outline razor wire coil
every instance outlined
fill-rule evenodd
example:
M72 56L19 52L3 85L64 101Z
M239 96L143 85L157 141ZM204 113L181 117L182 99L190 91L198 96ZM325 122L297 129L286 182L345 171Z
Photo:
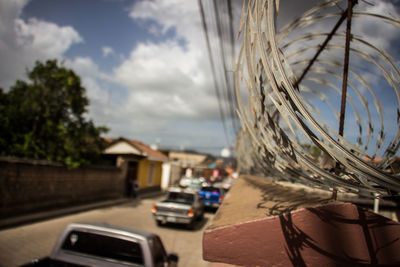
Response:
M306 12L301 16L277 31L276 21L279 11L279 1L250 0L243 7L239 30L242 43L235 64L235 86L238 108L238 114L242 124L242 130L237 139L237 156L242 172L256 172L275 179L300 182L328 190L337 190L371 197L391 195L400 192L399 170L396 166L397 154L400 144L400 73L395 60L380 43L380 38L369 38L358 33L363 31L363 23L378 24L398 30L400 25L400 17L374 13L357 4L353 9L352 33L350 37L348 81L347 86L345 131L343 135L338 132L340 99L342 95L343 59L346 37L342 25L333 30L327 26L342 22L347 1L336 0L324 2Z

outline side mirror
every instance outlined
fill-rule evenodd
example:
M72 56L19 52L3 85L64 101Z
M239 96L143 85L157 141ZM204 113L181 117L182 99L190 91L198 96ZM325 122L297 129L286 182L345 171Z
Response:
M179 259L178 255L175 253L169 253L168 256L168 262L170 263L172 262L177 263Z

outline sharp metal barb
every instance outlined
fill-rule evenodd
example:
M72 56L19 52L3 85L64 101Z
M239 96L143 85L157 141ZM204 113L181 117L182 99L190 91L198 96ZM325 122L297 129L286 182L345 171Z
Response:
M371 40L367 41L362 37L352 33L351 25L353 15L361 23L365 20L376 23L384 23L398 30L400 26L398 19L387 15L364 12L354 9L358 1L350 0L346 11L338 13L338 4L347 3L348 0L335 0L322 3L307 11L300 17L282 28L280 33L276 29L276 1L249 0L241 18L242 45L236 58L235 90L239 116L243 129L238 135L236 145L236 152L241 172L249 172L266 176L273 180L281 179L286 181L297 182L333 192L334 199L339 192L349 192L372 198L393 194L399 194L400 189L398 152L400 148L400 122L397 118L400 108L400 72L395 63L395 59ZM391 96L392 102L396 102L396 109L384 110L381 88L385 88L385 97ZM345 114L347 118L345 123L354 123L354 129L346 129L346 133L354 130L356 138L345 138L344 131ZM329 34L322 32L323 28L314 26L330 24L334 18L339 18ZM336 131L331 127L334 116L329 115L328 108L336 113L340 131ZM385 125L395 124L398 130L394 133L387 134ZM347 17L346 34L338 33L338 30ZM344 54L344 59L341 63L337 59L339 53ZM315 43L320 37L326 37L321 45ZM336 104L339 100L341 104L340 114ZM346 105L348 101L349 107L346 115ZM368 105L368 101L373 101L373 106ZM378 80L380 88L375 88ZM375 139L376 146L371 145ZM350 55L353 61L350 66ZM314 55L309 51L317 51Z

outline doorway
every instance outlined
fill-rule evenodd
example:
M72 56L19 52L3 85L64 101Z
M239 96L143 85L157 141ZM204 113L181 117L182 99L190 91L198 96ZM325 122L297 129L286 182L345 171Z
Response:
M138 162L136 161L129 161L128 164L128 168L126 178L126 196L128 197L132 196L133 190L133 185L138 182L137 179L138 166Z

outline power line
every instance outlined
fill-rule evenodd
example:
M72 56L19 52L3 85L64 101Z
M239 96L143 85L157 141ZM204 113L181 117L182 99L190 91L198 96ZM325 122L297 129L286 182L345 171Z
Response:
M227 0L228 11L229 21L229 27L230 43L231 51L232 67L232 69L235 63L233 61L235 57L235 46L234 37L233 20L233 16L231 0ZM236 90L233 90L234 105L234 110L238 109L237 108L237 106L236 99L237 99ZM235 118L234 119L236 123L238 118L236 115L236 112L235 114ZM234 77L233 79L232 86L235 86ZM240 128L236 126L235 130L238 131L239 129ZM234 75L233 72L232 75ZM240 126L240 121L239 124Z
M233 10L231 0L208 1L198 0L203 25L203 29L205 33L210 62L212 68L213 76L221 117L224 127L225 134L228 138L233 135L233 138L236 139L236 135L240 128L241 123L236 113L237 107L234 77L234 72L229 70L233 68L234 62L233 62L235 51L233 24ZM228 118L232 121L227 122Z
M212 73L213 77L215 91L217 96L220 115L222 122L227 143L228 146L229 144L229 138L227 130L226 121L224 113L222 108L221 99L220 89L217 82L216 72L210 44L210 40L209 39L207 25L205 19L204 8L203 10L202 0L198 0L198 3L201 15L202 21L203 30L205 34L207 46L211 68Z
M222 29L221 24L223 24L219 15L219 11L217 1L213 1L214 7L214 13L216 22L217 31L219 39L219 42L220 54L223 66L223 74L225 82L224 84L227 95L228 102L228 106L230 113L232 126L235 132L236 127L235 122L234 108L232 104L234 101L231 91L232 86L229 81L227 74L227 66L225 56L225 52Z

